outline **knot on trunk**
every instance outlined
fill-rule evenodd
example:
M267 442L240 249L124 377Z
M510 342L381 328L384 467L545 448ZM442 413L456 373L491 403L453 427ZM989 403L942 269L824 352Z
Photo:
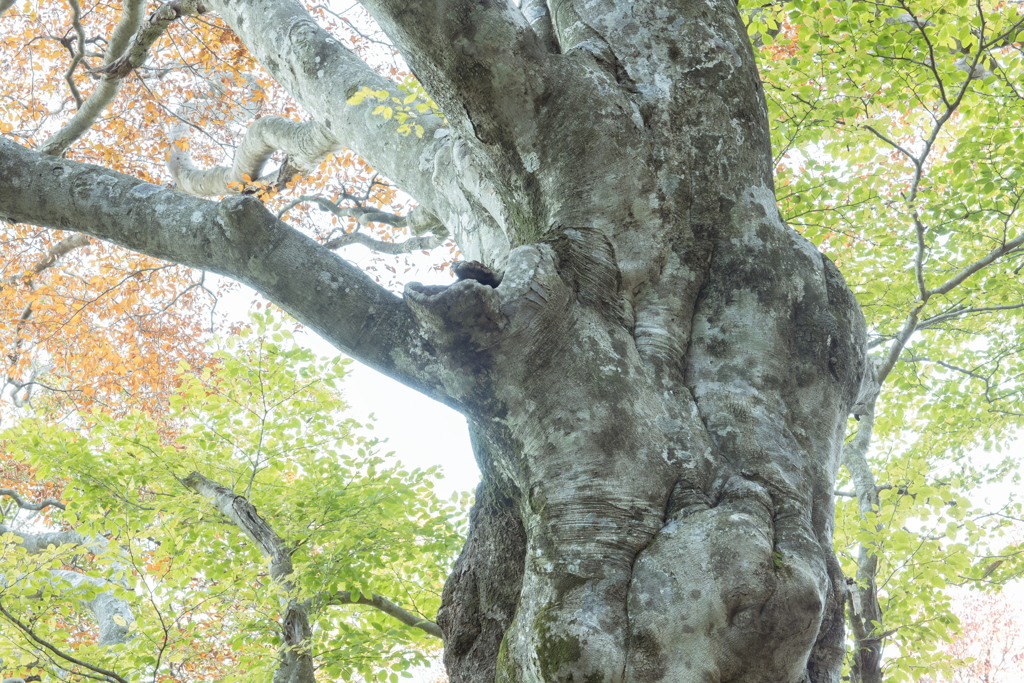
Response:
M404 297L408 307L431 342L447 350L479 351L495 344L509 322L501 310L501 301L496 289L473 280L461 280L448 287L425 286L418 283L411 283L405 287Z

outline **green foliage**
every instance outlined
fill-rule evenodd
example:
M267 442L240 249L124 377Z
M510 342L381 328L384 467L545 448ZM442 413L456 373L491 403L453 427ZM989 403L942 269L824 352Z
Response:
M382 102L372 110L373 115L382 117L389 120L393 119L399 124L397 131L405 136L412 133L421 138L426 130L415 120L420 116L429 114L444 119L443 113L422 87L416 79L410 76L396 87L407 94L403 97L392 96L385 90L374 90L368 87L363 87L348 99L346 103L351 106L357 105L368 99Z
M136 413L117 420L98 412L82 415L76 425L53 426L40 419L24 422L6 435L8 451L38 468L37 477L64 477L67 512L52 515L47 524L106 541L102 553L81 545L56 548L35 556L6 541L0 559L0 602L40 634L93 664L109 667L127 678L164 676L192 680L204 675L239 681L268 679L276 660L282 608L288 598L311 601L317 665L333 680L380 679L424 662L426 649L439 644L381 612L360 606L323 606L313 598L340 590L381 595L430 620L438 609L441 583L460 544L465 498L446 504L434 496L435 469L406 471L378 451L376 442L362 434L367 427L346 416L340 388L347 360L319 358L298 346L282 325L267 315L225 342L215 370L196 374L182 364L180 386L165 417ZM291 548L297 595L286 596L268 574L267 563L246 536L204 500L179 482L194 470L250 500L267 523ZM128 644L98 649L82 602L92 595L60 585L51 572L58 567L98 579L89 592L112 590L129 600L135 617ZM9 662L47 661L32 644L6 626L0 630L0 656Z
M895 347L902 353L883 386L877 410L871 463L881 491L881 509L862 520L855 500L839 504L836 542L848 575L853 575L858 545L869 548L879 556L878 583L885 619L887 680L916 680L945 666L935 648L958 627L944 592L950 584L991 586L1021 570L1017 550L1001 534L1023 514L1016 500L988 504L985 499L1020 481L1016 462L989 455L1006 448L1024 424L1024 289L1021 285L1024 251L1015 240L1024 235L1024 137L1018 133L1024 124L1024 8L1018 3L929 0L889 4L824 0L794 0L778 4L743 3L762 68L777 156L777 189L784 218L838 263L865 310L873 353L883 357ZM851 481L842 478L837 488L851 490ZM1001 571L989 570L1002 557Z

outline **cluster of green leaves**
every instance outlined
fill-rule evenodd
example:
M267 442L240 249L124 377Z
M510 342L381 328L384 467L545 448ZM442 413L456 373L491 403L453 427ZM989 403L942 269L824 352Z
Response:
M434 496L435 469L405 471L363 434L368 427L348 417L339 390L348 360L319 358L299 346L279 323L266 315L228 340L216 355L218 367L194 373L184 364L169 413L159 419L138 412L119 418L91 412L73 426L53 426L42 420L25 421L5 436L8 451L38 468L38 476L64 477L67 511L53 516L49 523L104 542L105 551L94 555L79 544L32 556L6 541L0 561L0 602L42 637L132 680L143 675L154 680L256 680L275 667L282 609L287 599L309 600L318 668L331 680L393 680L424 659L434 640L369 607L333 605L318 599L338 591L381 595L428 620L437 612L442 581L460 546L466 496L445 503ZM292 550L296 594L286 595L269 575L266 561L243 533L180 481L195 471L247 498ZM107 649L87 645L94 637L80 589L71 591L47 569L58 566L96 578L102 591L112 590L130 602L135 618L128 644ZM22 635L5 626L0 632L0 658L27 663L49 659Z
M909 327L914 330L885 384L878 405L872 465L882 490L882 509L862 520L854 500L839 506L837 546L851 575L858 546L872 547L880 558L878 581L887 620L882 628L896 648L887 650L887 679L908 680L942 669L939 641L948 639L956 621L942 592L950 584L995 583L1020 571L1019 549L1001 539L1002 530L1023 515L1017 502L988 505L982 500L991 483L1019 484L1015 462L978 456L979 450L998 451L1010 444L1024 423L1024 289L1021 285L1024 249L1012 249L985 264L986 257L1024 234L1024 139L1018 132L1024 123L1024 8L1018 3L958 0L901 0L891 3L820 0L794 0L774 4L750 3L746 13L762 67L777 156L776 183L784 217L838 263L866 312L873 353L884 355ZM987 570L1000 557L1002 571Z
M440 109L415 78L409 75L396 87L407 94L403 97L393 96L386 90L374 90L368 87L361 88L347 100L347 105L357 105L368 99L381 102L372 112L374 116L381 116L389 121L393 119L399 124L397 131L405 136L412 133L421 139L425 131L422 125L415 120L421 115L433 115L443 119L443 114Z

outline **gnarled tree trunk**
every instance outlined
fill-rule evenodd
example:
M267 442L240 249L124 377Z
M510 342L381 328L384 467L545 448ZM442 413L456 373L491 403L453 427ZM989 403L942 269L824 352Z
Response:
M775 204L767 113L750 43L733 0L630 2L623 0L525 2L368 0L364 1L449 118L427 122L424 139L390 135L389 124L343 101L359 87L381 85L291 3L278 0L210 0L262 63L294 94L318 122L411 192L453 234L468 258L481 261L503 278L497 287L469 278L443 290L409 285L402 300L388 295L348 265L270 216L251 197L206 203L64 160L31 160L43 170L29 178L0 162L0 178L18 184L22 196L0 202L0 214L56 227L70 227L150 253L230 275L259 289L345 351L467 414L483 476L467 545L446 587L441 616L452 682L836 682L842 658L845 583L832 551L833 487L848 411L856 397L864 365L864 319L835 266L783 223ZM5 159L29 159L7 145Z

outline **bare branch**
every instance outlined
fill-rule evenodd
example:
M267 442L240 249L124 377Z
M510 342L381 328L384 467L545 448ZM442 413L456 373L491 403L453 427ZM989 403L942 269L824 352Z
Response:
M373 607L393 617L406 625L420 629L432 636L442 638L442 632L435 622L424 619L404 609L387 599L375 593L368 597L359 594L354 597L350 591L338 591L319 596L318 601L324 605L359 604Z
M69 47L72 58L65 73L65 79L76 102L76 106L80 108L83 103L83 99L74 81L74 73L84 56L85 48L85 30L81 23L81 8L78 0L68 0L72 12L71 23L76 35L76 46L73 50Z
M40 511L52 506L66 511L66 506L58 500L50 498L34 503L26 501L19 496L17 492L12 489L6 488L0 488L0 496L10 497L18 507L25 510Z
M360 227L376 222L401 227L411 224L415 236L401 242L389 242L376 239L359 232L350 232L328 240L324 245L328 249L335 250L351 244L360 244L380 253L395 254L402 254L420 250L430 250L442 244L448 233L436 218L421 209L415 209L406 216L400 216L382 211L375 207L356 206L352 207L342 207L324 197L313 195L303 195L291 201L278 211L277 216L280 218L297 205L308 202L315 203L323 210L328 211L341 218L355 218ZM430 235L419 234L428 230L436 234Z
M413 237L400 242L387 242L375 239L363 233L357 232L351 232L332 239L326 242L324 246L329 249L338 249L353 244L359 244L379 253L392 254L404 254L416 251L433 249L443 243L444 239L431 235Z
M206 13L206 9L201 0L172 0L160 6L150 15L145 23L135 34L128 49L120 56L96 71L105 75L107 79L122 79L145 62L149 50L173 22L184 16Z
M252 122L237 150L232 167L216 167L205 170L196 169L182 141L188 129L184 125L175 126L170 134L172 145L167 165L180 191L199 196L217 196L238 193L228 185L243 182L243 175L256 180L274 152L280 150L286 153L290 164L299 172L310 172L329 154L340 149L341 145L327 129L315 122L298 122L279 116L264 116Z
M36 635L32 629L21 622L0 603L0 613L12 624L24 633L29 639L60 658L66 661L107 677L119 683L128 683L128 681L120 676L115 672L88 663L64 652L45 640Z
M67 124L42 144L39 149L46 154L58 156L89 130L105 107L113 100L119 90L121 81L117 79L101 79L100 83ZM115 28L108 44L105 63L109 64L118 58L127 45L129 38L140 27L145 0L124 0L121 20Z

